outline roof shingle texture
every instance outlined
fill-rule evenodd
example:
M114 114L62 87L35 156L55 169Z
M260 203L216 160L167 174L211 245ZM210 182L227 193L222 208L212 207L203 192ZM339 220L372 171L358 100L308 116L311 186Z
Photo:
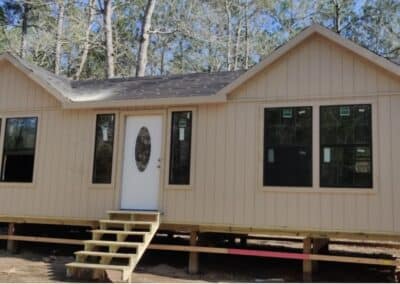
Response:
M246 71L232 71L230 72L200 73L196 73L180 75L169 75L157 77L153 76L137 78L121 78L101 80L75 81L71 81L71 88L74 95L71 100L81 100L98 101L144 99L173 98L191 97L200 96L210 96L214 95L220 90Z

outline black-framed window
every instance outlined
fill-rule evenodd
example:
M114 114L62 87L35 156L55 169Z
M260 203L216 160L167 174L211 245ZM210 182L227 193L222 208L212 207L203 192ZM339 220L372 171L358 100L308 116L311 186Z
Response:
M94 155L93 171L92 182L98 184L110 184L112 180L113 149L114 145L115 114L98 114L96 118L95 150Z
M343 187L372 188L372 135L371 104L359 104L356 105L320 106L320 187Z
M307 187L312 186L312 107L308 106L300 107L268 108L264 109L264 153L263 186L292 186Z
M191 150L192 130L192 111L178 111L172 112L171 131L170 159L169 176L169 184L180 185L189 185L190 183Z
M1 177L1 181L6 182L32 182L33 180L36 141L38 118L36 117L20 117L18 118L7 118L6 121L3 151Z

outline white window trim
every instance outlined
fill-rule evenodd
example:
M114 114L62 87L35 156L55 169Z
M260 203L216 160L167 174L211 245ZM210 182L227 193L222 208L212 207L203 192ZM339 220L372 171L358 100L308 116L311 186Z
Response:
M266 103L260 104L259 111L259 125L257 128L259 133L257 138L259 145L258 154L258 182L260 190L264 192L295 193L308 193L329 194L333 193L350 194L377 194L379 182L379 173L378 156L379 144L377 124L378 122L378 102L376 98L352 98L348 99L326 100L297 101L273 103ZM373 171L372 175L373 183L371 188L357 188L345 187L341 188L331 187L320 187L320 138L320 106L337 105L355 105L358 104L371 104L372 126L372 167ZM312 140L312 186L308 187L284 186L263 186L263 177L264 137L264 108L287 107L299 107L301 106L311 106L313 111Z

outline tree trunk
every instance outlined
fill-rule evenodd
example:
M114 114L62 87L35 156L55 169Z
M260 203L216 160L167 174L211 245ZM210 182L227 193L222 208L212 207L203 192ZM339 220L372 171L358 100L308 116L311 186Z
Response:
M246 70L249 68L249 36L248 31L249 33L248 16L248 0L247 0L245 4L245 66L244 66Z
M334 0L333 0L334 6L334 14L335 12L334 18L335 16L334 23L334 28L336 33L340 34L340 7L338 2Z
M113 78L115 75L114 53L113 41L112 20L113 7L112 6L112 0L104 0L104 9L103 13L104 19L104 26L106 42L106 61L107 59L106 74L107 78Z
M226 26L227 28L227 53L226 57L227 65L227 70L230 71L231 71L231 40L232 42L231 33L231 14L229 0L225 0L225 9L227 20Z
M20 52L20 54L19 54L21 58L25 58L26 52L26 40L28 24L28 14L30 10L31 7L30 6L26 1L24 1L23 8L22 20L21 33Z
M63 33L64 17L65 7L64 0L62 0L59 5L58 23L57 30L56 41L55 60L55 74L58 75L60 74L60 69L61 53L62 43Z
M180 55L180 73L183 74L185 70L184 65L184 51L182 38L179 43Z
M166 43L164 42L162 42L161 54L160 63L160 74L163 75L164 75L164 71L165 65L164 67L165 61L166 45Z
M236 42L235 46L234 61L234 66L233 68L235 71L238 70L238 63L239 59L240 47L241 39L240 41L242 26L242 19L240 19L238 23L237 29L236 32Z
M79 80L84 67L86 63L90 46L90 42L91 24L93 20L95 10L94 8L94 4L95 0L89 0L88 7L88 19L87 26L85 34L85 39L84 44L83 51L80 62L79 67L75 75L75 79Z
M147 4L146 9L142 23L142 27L141 32L140 41L137 67L136 74L137 77L142 77L145 75L145 71L147 63L147 56L149 43L150 39L150 35L149 33L151 26L151 22L156 2L156 0L148 0Z

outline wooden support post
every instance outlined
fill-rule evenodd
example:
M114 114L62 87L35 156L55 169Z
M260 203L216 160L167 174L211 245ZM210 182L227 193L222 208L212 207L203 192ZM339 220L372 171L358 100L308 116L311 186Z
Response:
M329 239L327 238L313 238L312 243L312 253L315 254L322 254L327 255L329 252ZM312 268L314 272L318 270L318 261L313 261L312 264L313 267Z
M10 253L16 253L17 245L16 241L14 240L9 239L8 241L7 239L7 251ZM12 236L15 235L15 224L13 223L9 223L8 228L8 236Z
M189 265L188 270L189 274L197 274L199 271L199 254L196 252L190 252L189 255ZM194 231L191 231L190 236L190 246L196 246L197 244L198 232Z
M303 281L306 282L311 282L312 280L312 261L310 260L303 260ZM306 237L303 241L303 253L306 254L311 254L312 240L310 237Z

